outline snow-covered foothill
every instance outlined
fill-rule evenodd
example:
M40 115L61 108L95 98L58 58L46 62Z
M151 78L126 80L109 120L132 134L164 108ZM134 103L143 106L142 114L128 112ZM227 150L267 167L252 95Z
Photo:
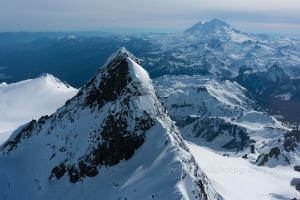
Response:
M169 112L172 119L176 121L184 138L193 142L201 146L206 146L212 149L217 150L222 152L231 151L235 152L240 151L254 143L259 149L262 145L261 142L267 142L285 133L288 129L282 125L275 118L268 115L260 109L256 102L252 100L247 90L235 82L227 80L220 80L215 75L209 76L202 76L198 75L190 76L166 76L155 78L154 83L155 87L161 97Z
M20 126L28 122L33 119L37 119L43 115L49 115L55 112L57 108L61 107L66 101L76 95L78 90L61 81L52 75L45 73L34 79L31 79L15 83L8 84L4 83L0 84L0 145L9 137L10 133L16 129Z

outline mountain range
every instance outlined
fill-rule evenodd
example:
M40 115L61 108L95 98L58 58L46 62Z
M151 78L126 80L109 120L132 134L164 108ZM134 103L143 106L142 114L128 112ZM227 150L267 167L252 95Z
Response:
M1 50L0 59L0 78L8 83L15 82L35 77L46 71L67 82L74 87L80 87L85 84L98 68L102 66L98 63L104 63L108 56L123 45L138 58L143 66L149 73L151 78L156 78L166 75L217 75L220 79L234 80L247 89L255 100L269 113L292 128L296 128L300 122L297 116L290 111L293 108L298 108L298 80L300 73L300 53L300 40L282 37L278 38L265 35L259 35L244 33L217 19L214 19L205 23L200 22L180 33L166 34L142 34L127 36L113 36L104 38L96 37L89 38L70 36L55 38L42 38L20 46L10 49ZM255 81L255 85L250 85Z
M85 84L77 90L48 74L35 79L55 80L55 88L60 89L60 83L66 95L49 111L32 107L31 110L42 110L34 115L25 116L23 121L18 121L12 126L2 130L10 138L2 146L1 171L3 186L9 198L17 198L16 188L11 190L9 185L17 185L23 188L37 187L37 191L30 193L25 189L21 194L29 198L93 198L92 193L106 197L144 199L150 198L169 199L215 199L231 199L240 195L243 184L236 190L226 185L228 180L221 178L226 175L215 176L216 161L211 172L203 169L208 161L203 159L230 160L237 166L244 166L246 170L285 170L285 179L279 174L268 175L270 182L261 177L244 176L246 182L263 182L252 187L261 192L265 189L270 199L286 199L299 198L300 183L296 168L300 165L298 128L300 121L297 116L299 105L300 39L280 38L244 33L217 19L205 23L200 22L180 33L168 34L143 34L128 36L115 36L104 38L66 37L57 39L44 38L23 46L21 51L15 49L2 54L2 72L9 77L14 69L20 69L20 73L26 71L26 65L39 66L46 60L51 60L51 67L44 67L65 80ZM18 59L8 61L14 55L23 60L35 55L37 59L28 59L29 62L17 67ZM133 55L123 48L116 51L105 62L101 60L111 51L119 48L119 46L128 46ZM9 83L1 84L0 89L14 86L9 80L18 80L12 78L2 78ZM85 78L93 71L95 66L100 68L90 81ZM23 169L11 167L22 158ZM240 198L253 199L255 193L245 193L249 196ZM147 190L137 186L152 183ZM15 178L27 173L23 182ZM30 72L33 76L37 72L34 66ZM95 184L101 184L103 190L96 189ZM63 56L69 60L62 65ZM38 166L33 170L29 169L32 164ZM14 122L14 115L6 121ZM42 115L46 115L37 120L29 121ZM95 188L86 193L86 187ZM8 101L0 97L0 103ZM225 162L220 168L230 165ZM123 169L128 175L120 174ZM23 82L13 84L23 86ZM14 175L15 170L19 171L18 175ZM163 187L167 192L158 189ZM32 155L42 149L37 155ZM55 96L56 92L48 95ZM76 63L76 67L69 64ZM104 63L103 67L98 65Z

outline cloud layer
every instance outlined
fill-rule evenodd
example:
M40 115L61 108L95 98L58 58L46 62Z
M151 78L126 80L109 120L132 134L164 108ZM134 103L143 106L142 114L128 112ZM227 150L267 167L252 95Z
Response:
M177 0L154 0L150 1L142 0L113 0L109 1L97 0L88 0L84 1L74 0L54 0L50 1L30 0L0 0L0 31L56 31L85 30L106 30L119 28L120 29L144 30L181 31L199 21L207 21L213 18L218 18L244 31L257 32L271 32L300 33L300 1L298 0L235 0Z

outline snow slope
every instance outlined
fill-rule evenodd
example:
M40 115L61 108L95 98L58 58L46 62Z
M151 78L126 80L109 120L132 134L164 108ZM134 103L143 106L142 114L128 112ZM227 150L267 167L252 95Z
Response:
M67 100L74 96L78 91L78 90L61 81L53 76L49 74L44 74L34 79L30 79L16 83L8 84L4 83L0 84L0 144L2 144L9 136L12 131L16 129L20 126L30 121L31 119L38 118L43 115L49 115L56 111L56 109L63 105L65 102Z
M138 64L138 60L125 49L122 48L116 52L85 86L80 89L76 96L69 100L51 116L43 116L38 120L34 120L13 132L9 140L1 146L0 167L0 189L8 199L93 199L101 197L103 199L219 199L218 195L198 165L185 143L182 139L178 130L156 93L146 71Z
M189 143L188 145L196 159L216 189L224 199L241 199L245 200L262 199L266 200L269 199L275 200L279 199L284 200L289 200L294 198L299 199L300 197L300 193L295 188L293 181L300 177L300 173L295 171L290 167L278 166L274 168L264 167L259 167L251 164L245 160L235 157L221 156L205 148Z

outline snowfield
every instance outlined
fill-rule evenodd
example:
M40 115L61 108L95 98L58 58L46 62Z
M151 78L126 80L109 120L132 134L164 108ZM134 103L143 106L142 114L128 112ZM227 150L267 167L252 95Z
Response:
M274 168L264 167L259 167L251 164L246 160L242 159L239 157L228 157L217 154L206 148L198 146L192 143L188 143L189 148L202 169L207 175L213 185L218 192L224 199L235 200L271 199L273 200L277 199L290 200L294 198L300 199L300 193L295 190L295 185L292 181L296 178L300 179L300 173L295 171L290 167L278 166Z
M66 101L74 96L78 91L78 90L61 81L53 76L49 74L43 74L36 78L10 84L2 83L0 85L0 144L2 144L9 136L12 132L14 130L33 119L37 119L43 115L49 115L55 112L57 108L61 107Z

